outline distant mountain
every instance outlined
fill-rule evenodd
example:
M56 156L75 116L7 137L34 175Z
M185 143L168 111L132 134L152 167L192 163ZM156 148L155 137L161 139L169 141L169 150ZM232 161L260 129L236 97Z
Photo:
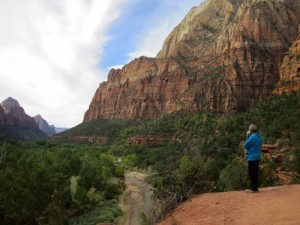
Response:
M59 127L55 127L55 129L56 133L60 133L65 131L69 129L70 128Z
M33 117L38 126L40 130L44 132L47 136L51 136L56 133L56 130L54 125L49 125L47 121L43 119L41 115L37 115Z
M10 97L1 102L0 113L0 139L23 140L42 140L47 138L46 134L41 131L33 118L26 114L24 110L20 105L17 100Z
M19 105L18 101L10 97L1 102L2 107L6 116L6 124L14 126L29 127L36 127L36 125L34 119L25 113L24 109Z

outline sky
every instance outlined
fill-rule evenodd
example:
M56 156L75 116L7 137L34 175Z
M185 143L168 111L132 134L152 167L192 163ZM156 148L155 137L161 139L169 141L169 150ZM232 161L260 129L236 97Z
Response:
M154 57L161 48L164 40L174 27L179 24L192 7L200 5L203 0L25 0L0 0L0 102L9 97L16 99L28 115L33 116L39 114L52 126L70 128L80 124L99 84L107 80L108 71L112 68L120 68L135 58L142 56Z

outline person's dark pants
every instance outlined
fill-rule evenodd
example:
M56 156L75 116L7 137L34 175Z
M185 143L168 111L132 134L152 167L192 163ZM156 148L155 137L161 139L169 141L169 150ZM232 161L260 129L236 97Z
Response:
M248 161L248 173L251 183L251 189L254 191L258 191L258 182L259 166L259 162L261 161L257 160L255 161Z

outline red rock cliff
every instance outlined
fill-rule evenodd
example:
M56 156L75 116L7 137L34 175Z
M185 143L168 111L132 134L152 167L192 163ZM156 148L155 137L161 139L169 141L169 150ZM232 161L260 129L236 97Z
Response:
M102 118L149 118L180 110L191 111L202 109L211 111L226 112L244 110L270 94L279 80L280 68L284 56L293 42L297 37L300 18L300 2L295 0L274 0L270 1L262 0L207 0L198 7L194 7L183 20L170 34L166 39L161 51L157 54L156 58L141 57L132 61L121 69L111 70L108 76L108 81L100 84L84 117L84 121Z
M289 51L285 57L281 66L280 75L280 79L274 92L275 93L279 94L283 92L289 92L295 90L299 90L300 86L300 34L297 39L294 43L289 50Z

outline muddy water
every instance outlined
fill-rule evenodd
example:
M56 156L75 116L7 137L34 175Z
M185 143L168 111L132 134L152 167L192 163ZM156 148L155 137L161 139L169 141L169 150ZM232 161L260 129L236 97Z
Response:
M151 209L153 204L152 195L152 186L145 181L146 175L142 173L136 172L127 172L125 175L126 190L120 197L120 204L124 214L123 218L119 221L118 225L140 225L144 224L144 220L143 220L141 215L144 214L148 218L152 218Z

